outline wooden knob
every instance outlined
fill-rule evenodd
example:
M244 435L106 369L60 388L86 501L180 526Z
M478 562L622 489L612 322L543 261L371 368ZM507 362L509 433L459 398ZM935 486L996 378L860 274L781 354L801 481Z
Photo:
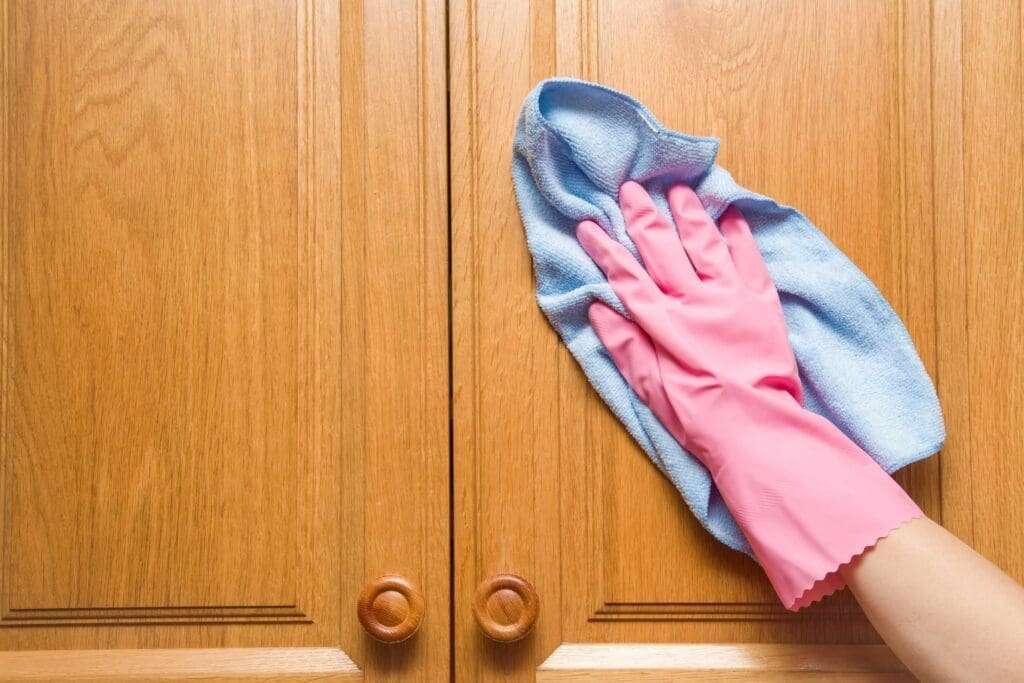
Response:
M533 586L522 577L512 574L498 574L482 582L477 590L474 601L474 613L479 626L487 637L500 642L512 642L522 639L532 630L538 618L540 605L538 596Z
M358 617L366 633L376 640L386 643L399 643L411 637L419 627L425 608L425 602L422 593L406 578L396 575L384 575L366 584L361 592L358 604Z

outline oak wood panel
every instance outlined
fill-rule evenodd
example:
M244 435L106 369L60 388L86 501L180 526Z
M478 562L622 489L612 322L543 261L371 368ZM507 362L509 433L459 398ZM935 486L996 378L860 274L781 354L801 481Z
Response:
M971 493L970 367L964 360L968 355L967 280L966 263L967 218L965 211L962 67L962 28L961 3L956 0L945 0L933 4L933 31L944 38L934 43L932 97L935 182L934 192L937 323L937 387L947 432L941 463L942 487L942 517L944 526L968 543L973 545L973 517Z
M231 648L227 649L138 650L134 649L82 651L28 651L0 653L0 670L4 681L73 681L77 683L106 683L112 681L174 681L199 680L212 682L245 680L274 681L361 681L364 677L351 660L339 650L327 648Z
M554 54L548 49L552 36L554 3L455 1L449 4L451 159L453 411L455 671L458 680L482 681L521 677L525 666L535 666L561 642L558 500L561 493L559 471L559 409L561 390L558 341L541 316L533 297L531 266L515 204L509 172L514 122L520 100L535 82L554 71ZM538 621L528 637L513 643L495 643L479 630L471 607L478 584L493 575L505 573L520 575L535 587L541 606Z
M962 196L954 187L953 206L964 232L961 238L949 227L950 241L943 245L951 281L953 304L944 311L943 327L948 329L945 370L960 374L966 368L966 381L955 373L956 389L965 389L966 401L951 402L957 420L964 430L957 444L956 467L949 472L944 503L959 522L955 530L969 540L975 548L1019 581L1024 581L1024 506L1019 495L1024 483L1024 352L1019 341L1024 333L1024 101L1024 9L1021 2L962 2L957 11L950 11L953 36L961 40L960 86L944 96L961 95L962 137L962 168L953 168L952 180L963 178Z
M928 367L934 368L934 288L931 209L929 11L924 3L643 3L593 2L581 12L582 31L591 56L581 75L629 91L648 103L671 128L723 137L720 161L741 183L800 208L871 276L907 322ZM602 618L715 618L779 619L781 613L766 582L743 558L720 547L694 522L679 530L677 495L643 459L634 457L629 437L613 423L586 450L604 455L592 475L597 543L590 543L592 567L604 565L593 607ZM936 459L915 466L901 476L925 511L939 515L939 477ZM840 598L809 613L824 617L849 615L849 606ZM640 64L688 64L688 69L637 69ZM635 493L636 489L658 492L658 505ZM659 539L662 553L650 553L652 539ZM850 121L857 121L858 135L849 135ZM637 30L648 34L649 40L635 40Z
M374 679L431 680L448 677L448 531L447 202L444 6L439 0L405 3L310 0L184 3L161 0L127 3L96 1L72 4L12 2L3 3L4 114L3 345L3 525L0 650L129 648L339 646ZM386 573L405 574L425 593L425 622L410 643L393 650L372 643L359 626L355 603L365 581Z
M314 570L318 546L336 547L336 493L315 497L316 480L336 478L337 449L309 429L330 406L303 367L338 364L332 340L305 332L331 303L330 280L314 280L315 244L333 239L309 199L338 172L318 166L306 144L316 139L328 149L333 131L306 118L313 73L299 67L309 58L312 4L214 4L205 15L173 3L91 3L64 8L51 3L6 3L4 19L7 132L3 318L3 625L299 623L310 627L291 630L294 642L337 637L337 573ZM112 630L4 629L3 644L17 647L114 645Z
M456 641L457 672L468 679L533 678L536 666L561 642L738 642L871 643L878 639L848 596L839 596L796 617L781 611L754 563L714 543L687 512L670 484L656 472L596 396L535 305L530 263L507 172L515 117L522 98L540 78L558 74L598 80L638 96L670 127L724 138L720 160L742 183L802 209L866 271L905 319L929 372L937 371L936 265L933 170L937 124L933 119L933 72L933 35L943 35L945 16L924 2L618 2L603 0L515 3L453 1L450 12L452 174ZM543 607L533 636L514 646L494 646L478 633L468 606L475 586L490 573L518 573L535 584ZM925 510L940 519L943 512L940 467L936 458L899 475Z
M341 115L342 119L341 248L342 329L341 420L343 504L339 523L352 534L354 549L343 548L340 557L345 571L360 578L342 586L344 648L373 680L441 680L449 677L449 560L448 205L447 178L445 6L443 0L384 2L362 0L341 2ZM417 634L397 647L377 643L363 633L355 612L362 585L386 574L402 574L424 594L425 610Z
M4 619L19 619L22 612L99 611L130 607L156 618L166 608L240 606L257 618L266 608L289 607L301 618L297 581L306 559L299 552L295 490L307 488L311 446L301 427L309 411L301 365L310 353L297 331L308 324L308 227L298 214L296 9L283 3L225 7L202 18L155 3L106 7L93 3L66 11L51 3L16 3L10 17L14 58L5 290L4 434L6 511ZM197 49L230 37L238 51Z

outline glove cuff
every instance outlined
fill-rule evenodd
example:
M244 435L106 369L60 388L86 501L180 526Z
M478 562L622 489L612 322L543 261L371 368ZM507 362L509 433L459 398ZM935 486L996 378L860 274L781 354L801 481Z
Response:
M726 445L721 446L711 468L715 483L785 607L794 612L846 586L838 570L911 519L924 516L922 511L880 466L829 422L794 403L783 403L778 407L786 413L773 422L760 420L737 441L735 447L749 450L740 457L732 457ZM772 424L785 427L772 429Z

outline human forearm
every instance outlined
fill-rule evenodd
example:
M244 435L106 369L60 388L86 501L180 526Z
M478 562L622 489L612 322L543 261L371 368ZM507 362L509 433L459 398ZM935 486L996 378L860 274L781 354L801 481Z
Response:
M880 635L913 673L923 680L1020 680L1024 671L1024 588L936 523L925 517L907 523L841 570L848 585Z

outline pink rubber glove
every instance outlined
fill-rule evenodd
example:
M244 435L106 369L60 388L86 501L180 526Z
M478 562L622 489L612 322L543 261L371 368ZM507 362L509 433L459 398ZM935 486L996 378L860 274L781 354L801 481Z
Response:
M684 185L672 188L667 196L678 234L640 185L629 181L620 189L620 205L630 234L647 268L592 221L582 222L576 237L604 274L630 314L632 322L599 301L589 308L590 322L626 380L675 438L708 468L723 499L746 536L785 608L795 611L845 586L838 569L908 520L924 514L881 467L828 420L803 408L800 382L777 293L745 220L736 207L727 208L717 228L692 190Z

